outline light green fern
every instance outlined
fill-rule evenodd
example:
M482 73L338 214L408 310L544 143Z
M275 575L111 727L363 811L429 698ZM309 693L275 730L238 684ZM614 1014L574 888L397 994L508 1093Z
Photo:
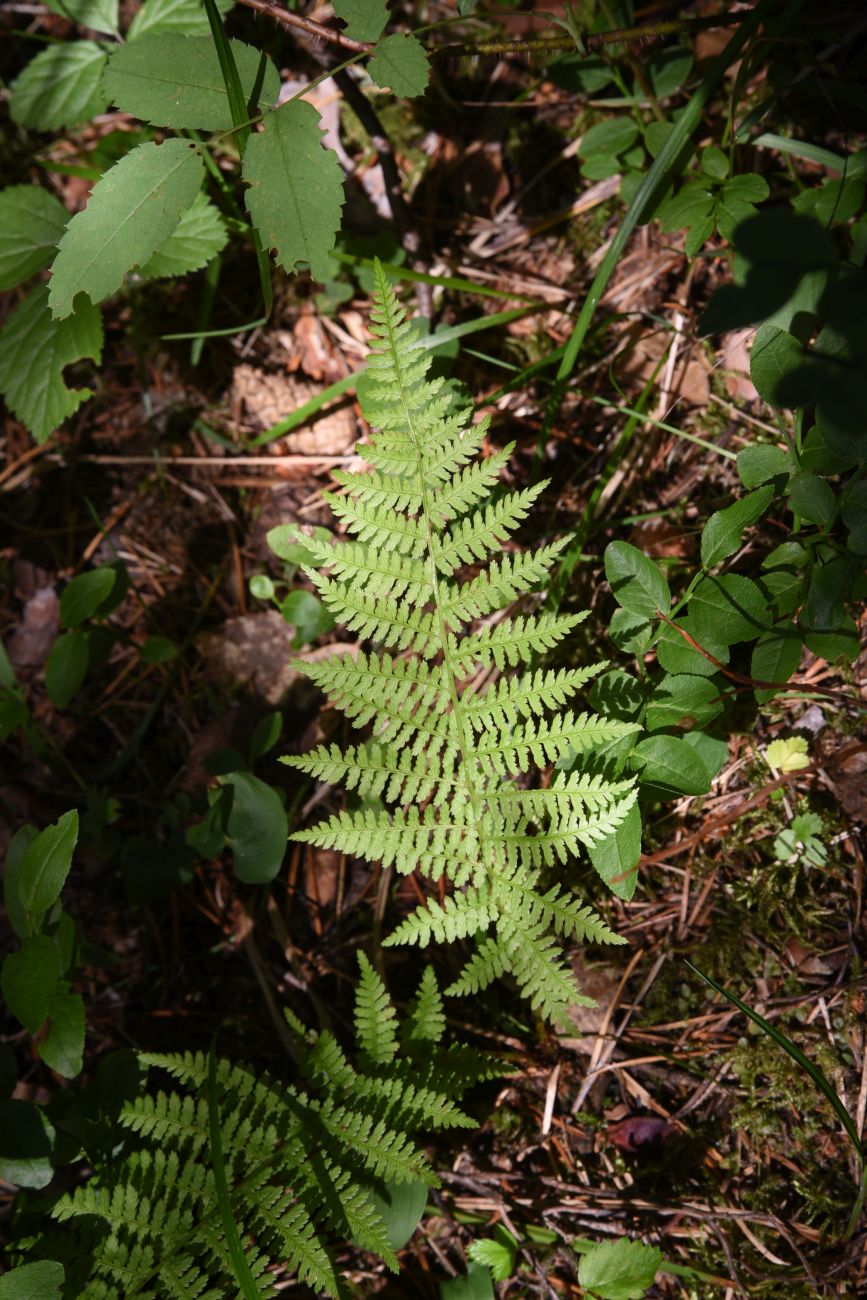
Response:
M378 975L362 955L355 1011L357 1062L353 1065L331 1032L311 1033L287 1011L302 1070L312 1091L305 1092L225 1060L217 1062L217 1106L232 1214L261 1297L276 1296L287 1271L321 1295L346 1295L331 1243L336 1238L380 1255L394 1271L398 1260L372 1193L391 1183L439 1184L414 1136L421 1130L476 1126L458 1104L469 1086L500 1073L499 1062L465 1046L440 1047L446 1021L433 971L428 967L402 1025ZM209 1143L208 1055L189 1052L176 1055L140 1054L141 1064L168 1072L180 1090L140 1096L123 1107L117 1154L82 1186L55 1203L52 1217L70 1229L44 1241L41 1249L66 1264L72 1294L85 1300L124 1300L128 1297L218 1300L238 1292L219 1211Z
M491 498L512 447L478 460L488 423L475 424L442 381L427 379L429 362L379 265L373 315L374 344L363 386L362 406L374 433L361 449L371 471L335 475L345 492L326 497L350 538L339 543L303 538L317 568L304 569L334 617L372 648L296 665L323 689L357 727L370 727L370 739L343 750L332 744L284 761L322 782L341 783L364 799L293 838L449 882L454 890L441 902L431 900L403 921L386 942L396 944L475 938L477 951L449 992L473 994L501 975L512 975L534 1007L553 1020L562 1020L570 1003L584 1001L552 935L610 943L623 942L566 888L544 878L617 830L636 797L630 781L609 782L586 771L559 775L543 788L524 789L514 778L567 757L598 749L636 729L625 723L564 707L604 665L546 671L533 667L534 659L566 638L584 615L527 612L504 617L500 611L542 584L564 543L557 541L532 552L504 552L504 544L532 507L545 484ZM470 564L476 571L460 580L459 570Z

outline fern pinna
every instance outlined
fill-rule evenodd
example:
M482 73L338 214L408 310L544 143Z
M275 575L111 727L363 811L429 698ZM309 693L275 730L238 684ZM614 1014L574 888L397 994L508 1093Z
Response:
M355 1025L358 1056L353 1066L331 1032L310 1033L287 1011L302 1071L317 1097L225 1060L217 1062L217 1105L232 1213L261 1298L276 1296L288 1270L319 1294L349 1295L335 1259L332 1238L375 1252L396 1272L397 1260L376 1196L389 1198L389 1183L439 1184L414 1136L421 1130L476 1126L457 1103L471 1085L501 1073L498 1061L464 1045L439 1046L446 1022L433 970L428 968L401 1024L384 987L367 960L360 956L360 979L356 990ZM88 1182L55 1204L52 1217L74 1229L44 1240L39 1250L67 1264L68 1295L93 1300L152 1297L156 1300L219 1300L239 1293L221 1221L209 1147L208 1056L190 1052L180 1055L140 1054L141 1064L166 1070L184 1090L143 1095L123 1105L118 1151Z
M370 650L297 665L360 727L371 724L371 739L343 750L332 744L284 761L321 781L342 782L364 800L293 838L451 882L453 893L416 909L385 941L391 944L475 939L475 952L448 993L474 993L502 975L511 974L535 1009L561 1022L570 1003L585 1002L556 945L555 934L606 943L622 942L568 889L544 876L614 832L636 798L631 782L575 769L538 788L522 788L513 778L537 767L609 744L635 729L631 724L562 708L604 665L547 671L532 667L535 658L567 636L584 615L534 612L505 617L499 611L542 583L566 539L526 552L504 553L503 544L528 513L545 483L493 497L494 487L513 447L477 459L488 423L476 424L442 380L427 379L429 360L377 263L377 292L372 313L374 344L360 392L364 414L375 431L360 450L371 471L335 474L346 494L326 494L332 510L352 539L336 543L298 536L320 569L304 569L337 620L374 645ZM477 570L461 582L458 574L467 565Z

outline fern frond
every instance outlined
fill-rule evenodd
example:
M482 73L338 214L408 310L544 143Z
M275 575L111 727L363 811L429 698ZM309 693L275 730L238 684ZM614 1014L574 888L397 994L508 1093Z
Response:
M408 1008L406 1017L402 1027L401 1040L405 1048L411 1051L415 1048L429 1049L441 1041L446 1024L442 999L432 967L426 966L418 989Z
M371 432L367 454L371 472L339 472L342 493L327 498L353 541L310 545L313 557L326 573L307 573L330 610L347 628L395 653L361 653L304 668L356 726L370 726L370 741L348 747L324 746L288 762L311 776L355 790L369 805L340 810L294 835L297 840L448 882L451 892L418 908L393 931L389 944L476 940L476 951L452 991L474 992L510 972L536 1008L559 1019L576 985L555 948L555 937L614 940L600 918L544 878L615 831L631 807L632 783L578 770L528 790L511 785L514 777L619 741L638 727L567 706L603 665L545 671L533 660L560 644L586 615L537 612L501 615L543 583L567 540L553 540L534 551L504 552L504 545L538 500L545 483L494 496L512 446L477 459L485 434L440 379L428 378L430 360L377 264L370 361L359 394ZM478 691L468 680L496 668L504 679ZM481 566L473 576L459 573L464 565Z
M397 1051L397 1037L396 1012L384 984L364 954L358 953L360 976L356 991L354 1020L356 1035L363 1061L372 1066L385 1065L393 1059Z

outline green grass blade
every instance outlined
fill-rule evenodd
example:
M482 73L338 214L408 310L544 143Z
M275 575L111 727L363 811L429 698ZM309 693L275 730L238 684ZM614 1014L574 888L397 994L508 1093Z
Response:
M649 209L661 186L669 177L679 155L700 123L703 111L730 66L738 57L765 17L776 9L775 0L760 0L753 10L748 13L691 98L677 124L649 169L626 214L595 276L562 355L547 413L539 438L537 453L539 459L595 312L627 243ZM804 0L793 0L789 7L791 17L802 5Z
M855 1123L830 1081L821 1069L813 1062L784 1034L735 995L723 987L688 959L684 958L685 964L712 989L723 997L751 1020L794 1060L827 1099L850 1140L861 1165L861 1173L858 1192L846 1232L847 1237L851 1235L857 1223L867 1195L867 1167L863 1145Z
M261 1295L251 1271L234 1218L223 1158L219 1110L216 1091L216 1059L214 1045L212 1041L208 1059L208 1110L211 1157L217 1198L228 1250L237 1282L244 1300L261 1300Z

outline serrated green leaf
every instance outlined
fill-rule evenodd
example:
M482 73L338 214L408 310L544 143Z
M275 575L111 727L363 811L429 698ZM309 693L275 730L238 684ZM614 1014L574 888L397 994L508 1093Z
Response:
M761 176L751 173L744 173L734 177L727 181L723 189L723 196L728 201L737 201L752 204L763 202L770 195L770 189L766 180Z
M647 707L646 716L647 731L653 732L668 727L687 731L704 727L723 710L723 693L718 683L705 676L686 674L666 674L656 686Z
M753 639L768 628L771 621L767 603L760 589L753 581L737 574L726 574L719 577L705 578L696 589L689 603L689 612L699 643L714 639L728 645Z
M333 7L335 14L346 22L345 35L350 39L365 42L374 42L378 40L388 22L388 11L386 0L334 0Z
M717 640L699 640L691 620L687 616L663 625L656 646L658 662L667 673L680 674L684 673L701 676L712 676L717 670L717 666L690 643L677 629L681 629L721 664L727 664L730 658L729 648Z
M426 53L423 46L415 36L408 34L396 34L385 38L377 47L375 54L368 64L368 72L375 83L382 88L389 89L397 96L411 98L421 96L427 88L429 76L429 67Z
M174 32L185 35L208 35L210 31L207 15L201 0L145 0L129 27L126 40L133 41L148 33L163 32ZM232 7L233 0L215 0L216 6L222 16Z
M634 145L639 134L637 125L630 118L621 117L608 119L590 128L582 137L579 146L579 155L587 158L602 155L616 159Z
M306 262L316 278L327 279L332 270L330 257L340 225L343 196L341 167L334 152L323 148L319 115L311 104L298 100L285 103L266 117L263 131L250 137L244 155L242 173L249 186L245 202L264 249L276 249L276 260L289 274Z
M791 624L785 623L771 629L759 638L753 650L750 671L751 677L758 681L786 683L799 666L803 648L801 636ZM757 700L762 704L773 698L778 691L774 688L764 688L756 686L755 691Z
M826 480L809 473L801 473L793 476L789 484L789 491L792 508L807 522L825 526L833 519L836 508L836 498L833 488Z
M75 41L54 44L45 49L29 62L10 89L10 114L19 126L45 131L72 127L89 120L105 111L109 101L100 83L107 56L99 45L90 41Z
M217 51L211 36L186 36L175 33L156 33L120 46L110 56L103 80L105 91L119 108L153 125L210 131L229 130L233 122ZM249 99L257 82L261 56L257 49L234 39L229 43L235 59L245 100ZM259 103L264 108L276 104L280 89L279 75L273 63L267 58Z
M711 778L696 750L683 739L665 734L648 737L636 746L631 757L632 768L639 773L642 784L681 794L695 795L706 793L710 790Z
M53 12L90 30L118 35L118 0L45 0L46 7Z
M225 247L228 237L228 232L220 214L201 191L189 210L183 214L174 232L138 273L142 280L182 276L200 269Z
M806 740L798 735L773 741L764 751L764 756L769 766L775 771L783 773L799 770L809 766L808 745Z
M638 879L637 869L641 850L641 816L637 802L628 811L616 830L599 842L588 847L589 856L596 871L616 896L628 900L633 897Z
M27 427L37 442L41 443L93 393L89 388L69 389L63 378L63 368L86 357L98 363L101 357L103 336L101 315L86 298L79 299L75 313L61 322L53 321L48 304L48 285L41 285L32 292L9 317L0 336L0 389L9 407Z
M467 1250L467 1257L475 1263L484 1265L489 1268L494 1281L504 1281L510 1277L514 1268L516 1251L514 1246L501 1241L490 1239L481 1239L473 1242Z
M700 156L700 171L714 181L720 182L725 181L729 174L731 167L728 155L719 146L710 146L702 149Z
M65 1276L63 1266L58 1262L51 1260L38 1260L9 1270L0 1279L0 1300L61 1300Z
M706 220L712 213L714 205L713 194L702 184L696 182L684 185L675 195L663 202L657 211L656 216L663 230L672 231L685 227L691 227Z
M701 558L703 567L710 568L734 554L740 546L743 531L758 520L764 513L774 495L774 488L770 485L749 493L729 506L712 514L703 531L701 542Z
M40 914L52 906L60 894L70 869L79 831L78 811L70 810L62 815L57 822L45 828L31 840L25 851L18 878L18 894L24 908L30 913Z
M104 300L121 286L125 274L136 266L144 265L177 228L182 213L191 206L202 183L203 165L200 156L188 142L172 138L161 145L149 142L132 149L94 185L87 208L73 217L61 241L53 268L49 291L49 304L56 320L69 316L75 296L84 291L94 303Z
M749 489L758 487L776 477L792 472L793 467L790 455L786 449L769 445L755 445L744 448L737 456L737 469L743 485Z
M50 263L66 225L69 214L57 198L37 185L19 185L0 190L0 291L13 288Z
M579 1265L579 1284L603 1300L642 1300L648 1288L652 1286L663 1256L658 1249L624 1237L616 1240L603 1242L595 1246L581 1257Z
M804 365L807 355L800 342L785 330L766 324L759 328L750 354L750 372L752 380L761 397L772 405L779 406L784 404L780 394L780 385L785 379Z

